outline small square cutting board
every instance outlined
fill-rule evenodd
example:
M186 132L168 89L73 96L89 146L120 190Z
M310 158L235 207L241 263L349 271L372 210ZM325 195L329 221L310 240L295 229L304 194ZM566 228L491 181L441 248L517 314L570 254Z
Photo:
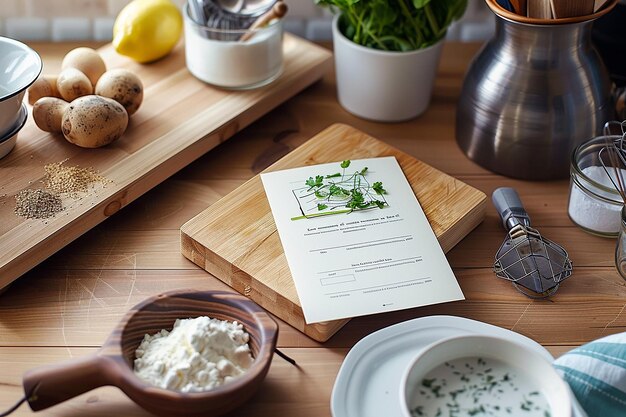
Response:
M305 323L301 306L265 193L260 176L257 175L182 226L181 231L181 250L184 256L219 279L313 339L324 343L349 320L340 320L310 324ZM484 219L486 204L486 194L370 136L347 125L335 124L326 129L304 144L263 171L268 172L324 163L387 156L395 156L419 201L444 251L448 252Z

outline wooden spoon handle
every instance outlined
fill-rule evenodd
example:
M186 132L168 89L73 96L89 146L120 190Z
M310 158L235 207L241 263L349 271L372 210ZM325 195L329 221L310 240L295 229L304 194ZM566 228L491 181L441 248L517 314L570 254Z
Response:
M249 27L248 31L241 36L240 41L244 41L248 40L254 36L255 30L268 24L271 20L281 18L287 13L288 7L283 1L279 0L273 6L268 12L262 15Z
M527 14L527 9L526 0L510 0L510 1L512 5L515 10L515 13L524 16L528 15Z
M95 354L59 364L41 367L26 372L23 378L23 388L32 411L38 411L50 407L98 387L109 384L106 376L102 369L102 359Z
M551 2L554 18L575 17L589 15L593 13L594 9L594 0L588 0L584 1L580 0L550 0Z

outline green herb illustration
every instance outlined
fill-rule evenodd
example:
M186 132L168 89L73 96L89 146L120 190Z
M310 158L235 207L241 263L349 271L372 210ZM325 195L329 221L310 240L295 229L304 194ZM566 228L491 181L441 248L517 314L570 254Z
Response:
M466 358L448 362L432 371L423 379L412 403L419 404L411 407L410 412L413 417L452 417L485 416L497 417L506 416L550 417L546 399L541 393L535 390L526 392L516 383L517 377L511 373L482 358Z
M367 178L368 170L367 166L350 174L345 172L351 165L351 160L345 160L339 164L343 171L325 175L318 175L308 178L305 182L305 187L300 188L293 191L299 205L301 216L294 217L290 220L298 220L328 215L345 214L360 210L379 209L389 206L384 196L387 192L380 181L370 182Z

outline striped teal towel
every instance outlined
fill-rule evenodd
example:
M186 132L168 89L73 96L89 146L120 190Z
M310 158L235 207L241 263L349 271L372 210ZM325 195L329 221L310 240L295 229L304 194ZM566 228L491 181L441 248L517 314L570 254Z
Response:
M555 361L554 366L568 383L580 404L590 417L626 417L626 333L621 333L603 338L586 344L563 355Z

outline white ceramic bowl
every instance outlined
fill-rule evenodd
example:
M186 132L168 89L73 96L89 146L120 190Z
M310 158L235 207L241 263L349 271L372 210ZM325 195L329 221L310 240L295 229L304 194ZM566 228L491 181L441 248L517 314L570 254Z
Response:
M18 133L22 128L26 122L28 115L28 113L26 105L22 103L18 115L17 121L11 129L4 135L0 137L0 159L7 155L14 147L16 143L17 139Z
M404 373L399 394L404 417L425 416L435 415L438 407L446 417L452 406L464 410L457 415L474 415L481 406L495 415L532 417L536 416L571 417L572 409L569 388L546 359L533 350L503 338L477 335L465 335L443 339L428 346L412 361ZM492 415L480 413L476 415Z
M24 44L15 40L4 37L0 37L0 137L4 137L15 125L18 121L20 117L20 107L26 90L37 78L41 72L42 68L42 61L38 54L33 50Z

